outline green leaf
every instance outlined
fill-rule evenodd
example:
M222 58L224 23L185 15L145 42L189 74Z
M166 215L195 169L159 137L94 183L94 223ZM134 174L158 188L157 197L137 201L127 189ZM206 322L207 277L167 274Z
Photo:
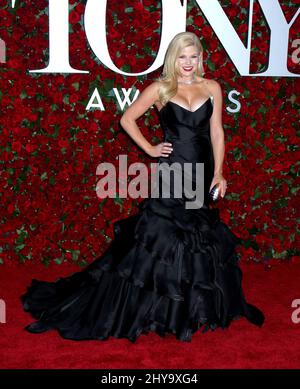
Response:
M191 15L187 18L186 23L188 25L193 25L194 24L194 20L192 15Z
M256 199L260 197L261 197L262 193L262 191L261 193L257 187L256 186L254 196L251 198Z
M52 111L55 111L59 109L59 106L56 104L52 104L50 107Z
M76 82L71 85L75 88L76 91L80 90L79 89L79 82Z
M244 97L245 98L249 98L250 96L250 91L248 89L244 89L243 93Z
M80 253L80 250L71 250L72 255L72 259L73 261L77 261L79 257Z
M27 95L25 91L23 89L20 94L20 98L23 99L27 97Z
M16 245L15 248L16 253L17 252L22 250L25 246L25 244L21 243L23 244Z
M55 185L55 177L53 176L51 176L49 180L49 182L51 185Z
M207 64L210 70L215 71L215 65L209 58L207 61Z
M260 231L256 228L258 227L253 226L255 227L253 227L249 229L248 230L251 235L255 235Z
M47 172L45 172L40 176L41 180L42 181L46 180L48 177L47 176Z
M65 213L60 217L60 221L65 221L66 217L67 219L67 214Z
M66 94L63 98L63 102L66 104L69 104L69 96L67 95Z
M259 113L265 114L267 111L266 107L261 104L258 110Z
M131 70L131 68L129 64L124 64L121 68L121 70L125 71L123 72L128 72L128 74Z

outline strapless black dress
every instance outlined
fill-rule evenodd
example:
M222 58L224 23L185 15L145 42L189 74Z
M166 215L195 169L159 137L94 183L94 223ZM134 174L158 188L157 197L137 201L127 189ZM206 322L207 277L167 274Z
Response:
M21 298L24 310L30 312L37 321L27 325L26 330L36 334L51 329L57 329L63 338L78 340L89 339L126 338L135 343L139 335L154 331L161 336L172 333L181 341L191 341L193 333L201 328L202 332L212 329L228 327L233 319L244 317L257 326L262 326L265 317L258 308L246 302L241 285L242 276L235 248L241 241L220 218L218 208L209 206L208 194L214 170L214 161L210 135L210 120L213 110L213 101L209 98L195 111L190 111L170 100L160 111L159 116L165 139L173 144L173 152L167 157L159 157L157 162L204 163L204 205L197 209L186 209L184 198L155 198L149 197L140 202L137 213L114 223L114 238L105 252L82 270L65 277L49 282L34 279Z

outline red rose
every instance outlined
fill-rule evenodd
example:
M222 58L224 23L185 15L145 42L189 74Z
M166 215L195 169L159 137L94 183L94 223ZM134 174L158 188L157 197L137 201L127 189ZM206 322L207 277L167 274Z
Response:
M81 15L74 10L69 14L69 20L71 24L74 24L80 21L81 17Z
M27 143L25 147L26 151L30 153L34 151L38 146L36 144L32 143Z
M67 148L69 145L69 141L67 140L60 139L58 142L59 146L62 148Z
M12 143L12 149L17 152L19 153L21 151L22 147L22 143L20 141L16 141Z

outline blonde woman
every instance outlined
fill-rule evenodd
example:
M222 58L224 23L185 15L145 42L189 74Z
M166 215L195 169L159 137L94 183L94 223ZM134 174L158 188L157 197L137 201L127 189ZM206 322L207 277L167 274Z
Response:
M135 143L158 162L159 167L176 167L169 183L169 196L162 195L159 185L159 196L146 198L141 202L137 213L114 223L115 237L108 249L84 270L53 282L33 280L26 293L21 296L24 308L38 320L25 328L33 334L56 328L63 338L78 340L89 339L126 338L133 342L141 335L153 331L162 336L168 333L174 334L178 340L190 342L194 331L228 327L233 319L244 317L257 326L262 326L265 317L258 308L246 302L241 286L241 273L235 248L241 241L220 218L218 207L211 207L212 193L218 198L225 196L227 183L223 175L224 145L224 132L222 126L222 93L219 82L203 78L203 48L197 36L189 31L175 35L170 43L166 55L162 76L148 86L122 116L120 123ZM143 136L136 122L152 105L156 105L165 140L157 145L152 144ZM185 194L179 197L174 193L175 174L197 185L199 176L203 197L199 207L187 208L187 202L196 199ZM192 168L188 173L184 169L187 164ZM200 172L196 169L200 164L203 168ZM160 171L159 184L163 176Z

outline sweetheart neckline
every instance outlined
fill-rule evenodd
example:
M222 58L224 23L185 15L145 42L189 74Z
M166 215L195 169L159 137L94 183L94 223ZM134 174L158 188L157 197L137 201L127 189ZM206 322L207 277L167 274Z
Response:
M210 100L211 100L211 97L208 97L196 110L192 111L178 104L177 103L170 100L166 103L164 107L162 107L159 111L159 113L166 107L168 103L171 103L183 109L184 110L185 110L190 113L194 113L198 111L201 108Z

